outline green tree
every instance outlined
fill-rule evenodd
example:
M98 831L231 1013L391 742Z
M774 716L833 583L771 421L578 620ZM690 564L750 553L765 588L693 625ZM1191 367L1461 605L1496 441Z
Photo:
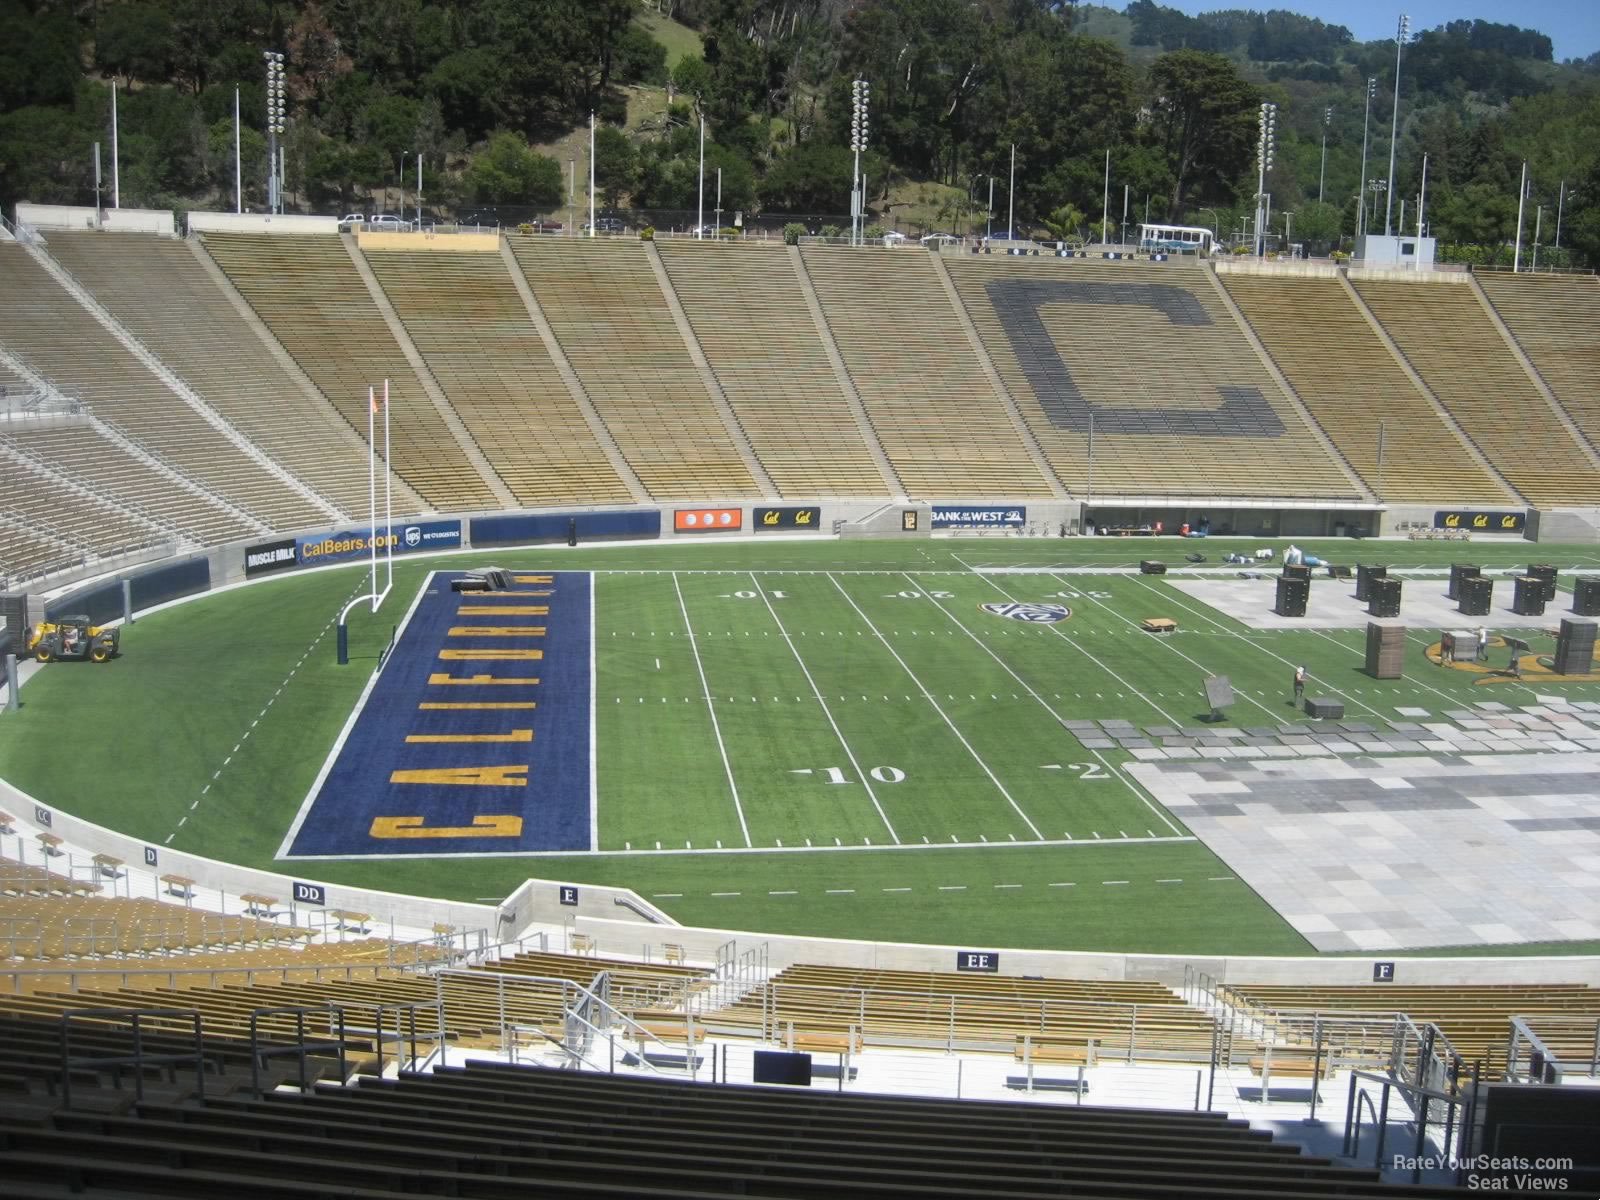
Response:
M1251 160L1256 139L1258 92L1242 78L1234 64L1220 55L1181 50L1155 59L1150 74L1152 120L1151 137L1163 154L1172 183L1167 216L1173 217L1192 201L1223 199Z
M633 191L637 174L637 159L632 143L623 131L613 126L602 126L597 129L595 137L595 173L596 185L607 206L615 208L621 205L623 195Z
M1081 231L1086 220L1086 214L1074 205L1069 203L1053 209L1043 223L1054 240L1061 241L1077 240L1081 238Z
M762 187L762 196L767 208L780 211L819 213L841 213L849 211L853 157L851 151L844 146L810 141L785 154L769 171Z
M1338 207L1332 204L1310 201L1300 206L1293 219L1293 229L1298 241L1305 243L1308 247L1330 248L1338 244L1341 232L1341 215Z
M0 89L0 113L28 105L55 106L70 104L81 70L78 57L78 34L72 18L58 6L35 12L36 5L14 0L0 0Z
M561 201L563 193L561 169L556 161L531 150L520 136L507 130L492 135L486 148L473 157L466 173L466 187L472 199L481 203L513 203L545 208L553 207Z
M171 53L174 34L171 19L164 9L150 4L126 3L100 9L96 19L94 52L96 65L106 74L131 79L164 81L171 70Z

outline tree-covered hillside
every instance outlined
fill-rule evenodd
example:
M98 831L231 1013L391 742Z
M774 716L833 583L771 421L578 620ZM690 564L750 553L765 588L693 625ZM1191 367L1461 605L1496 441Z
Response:
M908 187L928 190L946 226L984 228L992 177L1000 223L1013 202L1019 227L1066 236L1100 215L1110 154L1110 218L1168 217L1238 235L1255 205L1258 104L1279 105L1271 209L1293 214L1293 239L1324 251L1354 233L1358 194L1413 227L1424 153L1428 156L1427 222L1458 257L1492 257L1514 236L1521 162L1529 163L1528 239L1540 219L1547 263L1560 205L1561 243L1600 265L1600 57L1557 65L1544 33L1469 19L1416 33L1405 49L1393 195L1361 186L1363 133L1368 182L1388 176L1395 42L1356 43L1347 29L1284 11L1220 10L1195 17L1143 0L1116 9L1059 0L277 0L0 0L0 201L93 202L92 143L101 142L109 176L111 83L118 85L122 204L226 208L233 197L233 93L240 93L246 205L265 204L264 49L286 55L288 205L323 213L388 207L403 166L424 156L427 207L439 213L497 205L561 209L591 112L598 115L597 193L607 207L692 209L699 189L699 119L707 121L707 171L721 167L724 209L825 214L849 211L851 79L871 82L869 147L863 163L878 220L915 228L932 220L933 205L906 206ZM1015 197L1007 192L1015 146Z

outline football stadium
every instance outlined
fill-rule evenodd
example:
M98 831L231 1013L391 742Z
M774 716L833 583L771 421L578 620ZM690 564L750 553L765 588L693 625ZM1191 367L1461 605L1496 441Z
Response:
M0 518L8 708L0 718L0 1064L8 1196L460 1196L1413 1195L1594 1185L1592 1088L1600 1043L1600 658L1600 283L1593 277L990 247L341 229L334 218L125 212L119 229L67 207L23 205L0 239Z

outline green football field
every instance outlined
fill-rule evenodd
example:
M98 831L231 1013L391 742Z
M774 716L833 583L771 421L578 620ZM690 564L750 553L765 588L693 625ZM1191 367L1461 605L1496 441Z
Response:
M206 596L138 619L113 665L59 664L41 671L25 689L23 710L0 721L0 774L41 800L158 845L327 880L468 900L497 901L527 877L629 885L680 920L730 929L966 944L1189 953L1306 954L1308 944L1124 773L1125 751L1086 751L1062 723L1095 718L1192 727L1207 711L1202 680L1226 673L1238 695L1226 718L1240 727L1299 720L1289 696L1293 664L1307 663L1321 692L1343 696L1351 719L1393 718L1397 707L1453 708L1486 697L1469 676L1424 664L1425 631L1412 631L1406 680L1376 682L1362 672L1364 630L1253 631L1153 577L1093 570L1201 548L1211 562L1260 542L1153 543L1119 539L972 538L887 542L786 541L490 552L396 563L396 591L379 613L351 616L352 665L335 665L332 618L366 583L361 566L291 575ZM389 638L430 569L489 564L528 569L594 571L598 854L283 863L273 857ZM1567 575L1600 564L1594 548L1503 543L1343 542L1304 545L1333 562L1382 561L1394 569L1472 561L1491 568L1552 561ZM983 606L1064 605L1071 615L1057 624L1015 620ZM1181 631L1161 638L1138 630L1141 617L1175 616ZM1533 688L1504 683L1491 698L1532 704ZM1561 684L1572 699L1600 699L1600 684ZM1049 568L1032 573L986 573L983 568ZM1534 630L1536 652L1553 643Z

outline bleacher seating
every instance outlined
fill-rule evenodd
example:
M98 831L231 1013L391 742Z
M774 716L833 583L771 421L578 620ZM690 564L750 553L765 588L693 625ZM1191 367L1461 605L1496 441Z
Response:
M497 508L493 492L465 455L400 349L340 239L328 236L207 234L202 243L272 333L352 427L365 436L368 420L368 389L390 381L390 412L393 467L428 503L443 509Z
M0 243L0 342L64 391L79 398L95 414L147 447L158 447L162 459L198 483L275 528L292 528L324 520L308 500L256 463L157 378L18 246ZM220 525L199 499L185 492L189 503L180 522L205 531L207 540L220 541L252 532L233 518Z
M603 452L536 333L501 258L496 254L373 250L364 254L416 347L483 454L520 503L531 507L569 503L628 503L633 497Z
M1587 1018L1592 1046L1593 1031L1600 1020L1600 991L1580 984L1415 986L1381 984L1342 986L1240 984L1230 985L1221 992L1226 998L1280 1015L1261 1018L1276 1029L1303 1034L1308 1023L1291 1014L1321 1012L1405 1013L1416 1024L1435 1023L1467 1066L1482 1064L1485 1078L1492 1079L1504 1068L1510 1032L1509 1017L1530 1014Z
M802 256L838 349L887 456L910 495L929 497L993 496L1048 497L1053 492L1028 455L1018 431L996 399L928 255L919 250L875 252L820 246L803 248Z
M1561 276L1481 272L1475 278L1542 378L1592 445L1600 445L1600 328L1593 318L1600 305L1600 279L1593 275Z
M49 479L32 479L18 506L45 528L57 530L102 557L181 536L203 544L247 536L253 531L226 508L187 489L86 422L63 421L46 424L22 423L0 429L0 440L20 450L25 456L93 493L93 499Z
M782 497L871 496L885 494L886 486L825 352L785 247L664 240L658 248L671 282L702 350L755 453Z
M705 1023L716 1028L753 1027L784 1040L790 1035L854 1035L863 1042L991 1043L1010 1051L1026 1035L1031 1045L1084 1047L1093 1042L1097 1058L1193 1061L1210 1059L1217 1031L1213 1020L1158 983L1025 979L927 972L795 965L783 970L765 986L727 1007L703 1013Z
M1084 302L1042 304L1037 315L1086 403L1100 409L1177 410L1198 427L1213 425L1223 388L1252 388L1260 392L1282 431L1272 436L1222 436L1172 432L1162 418L1150 418L1146 433L1117 432L1102 418L1095 431L1091 489L1098 494L1222 497L1286 496L1327 499L1354 498L1354 486L1321 447L1270 376L1212 286L1195 268L1179 265L1029 258L949 256L945 262L965 307L999 373L1061 480L1078 495L1091 490L1088 429L1059 427L1050 420L1045 405L1065 402L1065 397L1036 395L987 288L1002 281L1174 287L1190 294L1210 323L1178 326L1156 309L1139 305ZM1029 312L1014 312L1008 319L1027 320Z
M511 236L510 243L530 288L592 403L643 485L656 500L712 500L754 496L760 493L683 342L642 247L637 243Z
M133 234L61 232L51 235L48 251L135 335L237 429L314 490L351 514L365 512L367 499L364 465L339 416L327 404L310 401L214 281L188 244L170 238Z
M64 541L34 526L32 521L21 517L17 511L5 508L5 501L0 499L0 591L18 588L25 582L80 565L87 559L84 553L73 548ZM7 490L5 483L0 483L0 494ZM21 471L12 471L13 476L23 476Z
M177 906L156 900L84 895L75 897L0 896L0 959L74 959L167 952L215 946L235 946L289 942L311 936L311 931L253 917L230 916Z
M1455 434L1412 383L1335 279L1226 273L1220 278L1298 395L1346 459L1383 501L1493 507L1509 505L1513 498L1462 449ZM1382 427L1382 461L1379 457L1379 423Z
M1541 506L1600 503L1600 474L1586 458L1510 352L1469 286L1357 279L1354 286L1413 367L1496 468L1531 503Z
M301 1092L229 1093L225 1081L240 1074L238 1052L206 1044L213 1081L204 1100L194 1099L193 1071L179 1065L153 1075L144 1099L133 1104L56 1110L41 1122L0 1127L8 1184L27 1200L49 1187L120 1195L229 1196L237 1200L338 1195L377 1198L403 1194L571 1198L764 1196L779 1200L1075 1195L1273 1200L1407 1196L1419 1200L1466 1194L1451 1188L1385 1186L1373 1171L1338 1166L1219 1115L825 1094L749 1087L710 1088L682 1082L479 1063L341 1087L326 1082ZM0 1067L25 1088L40 1086L38 1060L57 1045L45 1026L0 1025ZM127 1043L106 1030L93 1050L113 1055ZM86 1061L78 1068L86 1087L96 1068Z

